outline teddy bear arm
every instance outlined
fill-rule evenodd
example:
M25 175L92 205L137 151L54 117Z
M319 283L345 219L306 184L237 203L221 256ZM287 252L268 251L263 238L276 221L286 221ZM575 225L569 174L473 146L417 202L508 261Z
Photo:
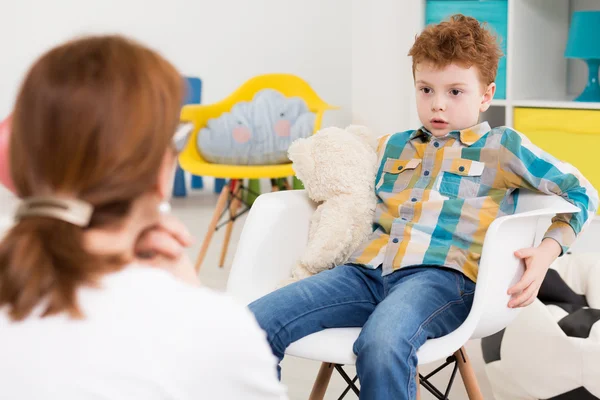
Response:
M319 225L321 217L322 209L321 207L318 207L313 214L310 221L308 240L310 242L312 241L315 235Z
M315 228L313 237L309 241L306 249L300 263L313 273L317 273L321 271L335 267L340 261L344 261L348 254L348 249L352 246L351 239L352 235L349 235L350 226L342 219L338 216L339 209L335 210L330 209L328 210L323 210L320 216L319 224Z

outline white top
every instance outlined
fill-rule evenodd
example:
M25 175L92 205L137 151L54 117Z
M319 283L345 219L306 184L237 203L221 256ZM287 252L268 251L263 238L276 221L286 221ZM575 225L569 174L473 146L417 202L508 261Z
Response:
M79 304L86 317L82 320L73 320L64 315L41 318L32 315L22 322L14 323L8 319L6 309L0 311L0 399L38 399L85 400L178 399L287 399L285 389L276 376L276 361L266 341L266 336L248 310L225 295L203 288L195 288L177 280L165 271L153 268L131 265L120 272L108 275L102 281L101 289L84 288L79 291Z

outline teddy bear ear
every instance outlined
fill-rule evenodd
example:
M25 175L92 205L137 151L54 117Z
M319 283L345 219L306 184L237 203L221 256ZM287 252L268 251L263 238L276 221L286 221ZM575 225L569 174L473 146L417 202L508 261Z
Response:
M292 162L297 161L301 156L302 158L303 153L308 153L309 151L307 143L305 138L301 138L296 140L289 146L288 151L288 157Z
M288 158L292 161L293 165L292 166L298 178L301 180L305 177L312 175L314 168L314 160L312 156L311 145L310 138L301 138L294 141L288 148Z
M377 147L377 140L369 128L359 125L349 125L346 130L354 135L370 146L371 148L376 149Z

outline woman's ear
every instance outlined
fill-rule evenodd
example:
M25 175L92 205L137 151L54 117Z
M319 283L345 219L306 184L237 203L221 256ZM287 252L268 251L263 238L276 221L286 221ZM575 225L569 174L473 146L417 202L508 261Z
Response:
M170 197L171 189L173 185L176 163L177 161L176 156L173 151L170 149L165 152L160 167L156 185L157 192L161 200L164 200Z
M480 112L484 112L488 110L488 109L491 105L492 100L493 100L496 89L496 84L493 82L487 86L483 95L482 100L480 107Z

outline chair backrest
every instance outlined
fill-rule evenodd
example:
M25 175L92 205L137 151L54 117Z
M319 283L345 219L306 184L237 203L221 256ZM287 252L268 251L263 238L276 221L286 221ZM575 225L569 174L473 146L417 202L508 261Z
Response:
M288 278L293 267L302 254L308 242L310 220L316 208L316 204L311 201L303 190L294 190L263 194L257 198L250 211L243 228L233 261L227 285L227 291L241 301L247 304L267 294L275 289L279 283Z
M305 101L310 111L316 114L314 129L315 133L320 129L324 111L337 108L328 104L322 100L307 82L297 76L289 74L266 74L251 78L230 95L224 99L216 103L208 105L186 105L182 110L180 118L183 121L190 121L194 123L194 130L185 148L180 155L180 161L184 164L188 161L203 160L196 146L198 132L207 125L209 119L220 117L222 113L231 111L234 105L242 101L251 101L255 94L262 89L273 89L288 97L300 97Z
M579 209L558 196L549 196L521 190L519 195L515 213L495 219L487 230L483 246L473 304L470 312L463 324L449 335L440 338L428 340L419 351L419 362L425 363L437 360L441 354L448 354L457 350L469 340L489 336L506 327L518 314L520 309L508 309L509 296L506 291L522 277L524 270L524 264L514 256L514 252L519 249L533 246L539 220L558 213L577 212Z
M508 289L520 280L524 271L524 263L513 255L515 251L522 248L535 246L539 220L560 213L578 212L580 210L559 196L550 196L521 190L518 197L516 212L512 215L499 218L492 222L486 234L479 267L479 271L473 308L469 317L477 318L477 324L472 337L476 338L488 336L506 327L517 315L520 309L511 309L507 307L510 297L507 293Z

